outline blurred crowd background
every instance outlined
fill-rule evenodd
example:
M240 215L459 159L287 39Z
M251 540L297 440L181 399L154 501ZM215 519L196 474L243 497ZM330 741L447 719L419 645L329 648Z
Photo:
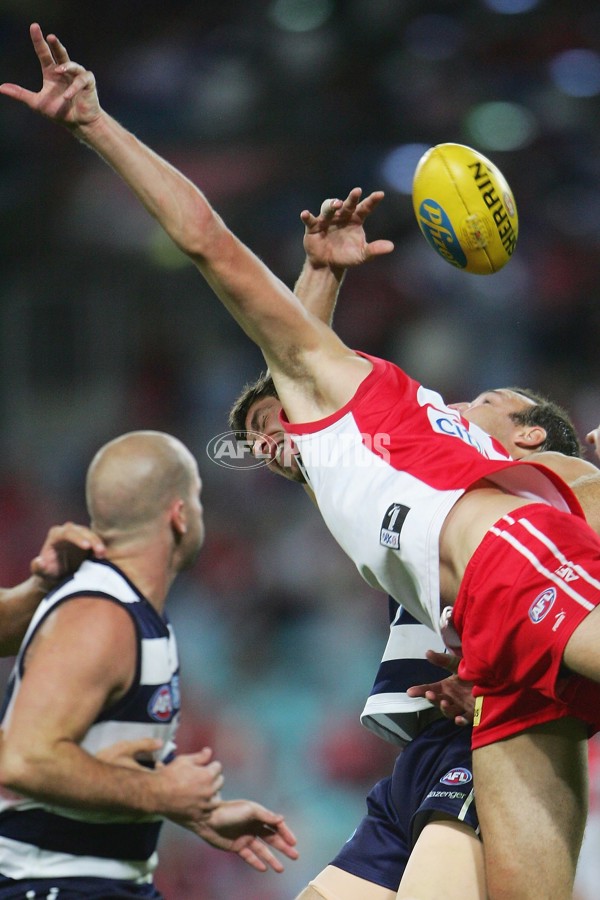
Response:
M392 359L451 401L468 399L487 387L518 384L546 393L570 409L582 436L600 421L598 342L600 334L600 7L597 0L228 0L109 0L89 6L76 0L2 0L0 7L0 78L38 90L40 76L27 31L31 20L60 35L75 59L95 71L103 106L201 185L228 224L291 286L303 261L300 211L353 188L386 189L386 199L368 224L369 236L392 238L394 254L348 274L335 324L348 344ZM203 476L208 537L198 565L177 583L169 609L179 633L184 685L181 749L212 745L226 768L226 797L248 796L284 813L299 839L300 861L287 864L285 875L256 875L242 863L169 826L163 834L159 883L170 900L288 900L331 858L363 814L365 792L391 768L395 749L367 733L357 721L387 638L387 603L365 585L329 535L301 490L261 470L219 468L205 453L208 441L227 428L226 414L239 389L262 368L260 355L224 311L199 276L94 154L8 98L0 98L0 584L20 581L49 524L69 518L84 521L83 480L87 463L100 444L126 430L150 427L174 432L196 452ZM522 235L510 265L493 277L466 276L436 257L418 230L410 200L411 173L424 149L446 140L474 145L498 163L515 191ZM598 748L592 743L592 813L578 880L579 900L599 897Z

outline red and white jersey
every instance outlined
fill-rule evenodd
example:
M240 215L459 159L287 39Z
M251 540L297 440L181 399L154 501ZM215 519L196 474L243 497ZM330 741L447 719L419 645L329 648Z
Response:
M420 385L393 363L363 354L374 366L345 407L321 421L299 424L281 420L300 452L299 463L311 487L327 527L370 585L391 595L420 622L439 632L439 534L446 516L467 488L484 477L516 495L582 514L577 500L564 482L540 464L512 461L499 443L446 405L439 394Z

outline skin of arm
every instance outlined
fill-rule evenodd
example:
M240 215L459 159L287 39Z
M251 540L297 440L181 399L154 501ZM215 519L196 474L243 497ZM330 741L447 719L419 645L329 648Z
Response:
M292 859L297 859L299 855L295 848L296 838L284 821L283 816L272 812L256 802L247 800L222 801L203 822L199 823L196 833L208 843L218 849L236 853L248 864L260 871L266 871L268 867L278 872L282 872L284 867L271 851L270 846Z
M193 829L197 835L217 849L237 853L247 864L260 871L266 871L269 867L278 872L284 871L284 867L269 849L269 845L292 859L298 858L298 853L295 849L296 839L293 833L287 826L282 815L273 812L253 801L242 799L223 801L201 822ZM161 742L153 739L144 739L133 741L123 741L101 750L96 756L106 762L138 769L142 761L151 761L153 752L161 747ZM156 767L163 767L163 763L157 763Z
M0 656L10 656L16 654L32 616L40 602L48 591L45 580L37 575L33 575L25 581L15 587L0 589Z
M26 655L24 676L19 694L3 725L3 739L0 743L0 783L8 789L48 802L74 807L124 812L161 814L193 829L219 802L218 792L223 782L220 763L209 763L210 750L183 756L156 771L109 764L85 752L78 744L100 711L121 697L132 681L137 651L134 626L127 612L116 604L84 596L58 606L40 627Z
M137 765L132 754L151 753L160 741L122 742L93 757L78 745L99 712L122 696L131 684L137 652L134 626L127 612L114 603L83 597L65 603L51 613L34 638L26 656L26 670L18 697L3 728L3 739L0 743L0 782L3 787L50 803L76 808L140 814L160 814L190 830L218 849L236 853L243 861L258 871L283 871L283 866L273 853L271 847L293 860L297 858L296 839L282 817L251 800L222 801L218 793L223 783L220 762L210 762L211 750L178 756L171 764L159 766L155 771Z
M78 568L85 557L91 552L100 559L106 551L101 540L87 527L67 522L59 526L53 526L49 531L39 553L32 561L30 565L31 576L19 585L9 588L0 589L0 656L16 655L32 616L40 601L58 582L62 577Z
M394 247L391 241L379 240L368 243L363 225L385 196L382 191L373 192L362 200L362 190L354 188L344 200L330 198L322 203L319 215L315 216L305 209L300 215L305 226L304 245L306 259L302 272L294 288L294 292L304 307L322 322L331 326L338 296L347 268L355 267L392 251Z
M116 605L90 600L89 616L94 615L93 633L84 609L65 606L50 617L34 641L27 657L27 675L18 703L0 741L0 782L3 786L49 802L81 808L100 808L123 812L161 814L197 834L216 848L235 853L256 871L283 871L283 866L270 850L270 846L292 859L297 859L296 840L283 817L250 800L221 801L218 793L223 783L220 763L211 761L211 748L177 757L168 767L158 763L153 771L139 763L152 761L163 742L151 738L119 742L92 756L79 747L76 737L85 732L108 693L120 692L132 676L126 663L120 673L116 667L136 653L133 626L128 615ZM105 545L91 529L69 522L51 528L39 553L31 563L32 577L14 588L0 590L0 651L6 654L16 653L36 606L58 580L76 568L90 552L99 559L105 555ZM80 638L87 633L95 635L84 660L95 660L95 667L87 671L87 684L78 663L82 647ZM62 662L69 659L74 646L78 655L70 663L77 671L66 680ZM77 684L75 702L71 705L64 685ZM108 671L116 677L115 685L103 682Z
M571 483L571 487L585 512L586 518L590 525L596 532L600 534L600 475L597 471L596 474L584 475Z
M357 266L393 249L392 242L380 240L368 244L364 228L364 221L376 208L384 197L383 191L374 192L361 200L362 191L354 188L344 201L337 199L328 199L322 203L319 216L315 216L305 209L300 215L305 226L304 245L306 257L302 271L294 287L294 292L304 307L325 324L331 326L339 293L347 268ZM316 500L312 490L306 483L303 488L315 505Z
M558 453L547 451L531 455L529 458L539 461L556 473L571 487L582 507L587 520L592 528L600 535L600 472L595 465L577 457L571 457Z
M241 799L223 801L191 829L206 842L217 849L235 853L246 863L258 871L265 871L269 868L281 873L285 868L269 848L272 847L293 860L298 858L295 836L286 824L282 815L272 812L254 801ZM135 741L121 741L96 754L97 758L109 763L139 769L141 761L151 761L153 752L160 748L162 742L152 739L144 739ZM161 762L156 767L164 767Z
M69 59L66 49L54 35L44 38L39 25L33 24L29 32L42 69L43 87L37 94L12 83L0 84L0 92L22 102L30 108L68 128L80 140L92 148L119 175L176 244L192 260L213 290L250 338L260 346L291 419L303 420L331 414L348 402L370 370L370 363L347 348L331 329L305 309L295 295L229 230L201 191L184 176L124 128L100 108L93 74Z

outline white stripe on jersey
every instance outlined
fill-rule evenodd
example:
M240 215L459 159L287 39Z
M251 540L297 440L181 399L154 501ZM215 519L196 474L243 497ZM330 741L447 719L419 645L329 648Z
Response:
M2 859L2 875L16 880L38 878L64 877L58 873L73 867L73 858L67 854L42 850L38 847L22 842L0 836L0 855ZM90 872L94 873L93 877L106 878L116 878L142 884L149 883L158 863L158 854L154 853L145 866L143 875L137 862L120 861L120 875L114 876L114 860L81 855L77 857L77 871L69 874L76 876L85 876Z
M140 679L142 684L160 684L168 682L172 674L178 667L178 659L177 648L173 631L169 624L169 636L167 652L165 654L164 641L142 639L142 663Z
M389 636L379 669L372 689L360 717L361 724L373 733L391 743L403 746L414 738L433 719L440 715L426 698L412 698L405 691L405 679L398 685L392 671L385 680L389 690L383 690L380 686L383 680L381 674L385 663L405 661L419 667L418 671L420 675L428 665L425 659L426 650L431 649L446 653L446 649L438 635L428 628L414 621L401 606L397 606L396 614L390 613L392 619ZM431 677L425 677L426 681L440 679L437 671L431 666ZM412 683L417 683L421 680L416 673Z

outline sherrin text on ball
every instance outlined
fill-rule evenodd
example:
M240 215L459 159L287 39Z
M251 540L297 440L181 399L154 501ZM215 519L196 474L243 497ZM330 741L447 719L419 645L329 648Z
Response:
M515 249L518 236L518 214L513 194L501 171L482 154L470 147L454 143L443 143L433 147L422 156L416 168L413 183L413 205L419 226L427 241L440 256L455 267L474 274L492 274L500 270L510 259Z

